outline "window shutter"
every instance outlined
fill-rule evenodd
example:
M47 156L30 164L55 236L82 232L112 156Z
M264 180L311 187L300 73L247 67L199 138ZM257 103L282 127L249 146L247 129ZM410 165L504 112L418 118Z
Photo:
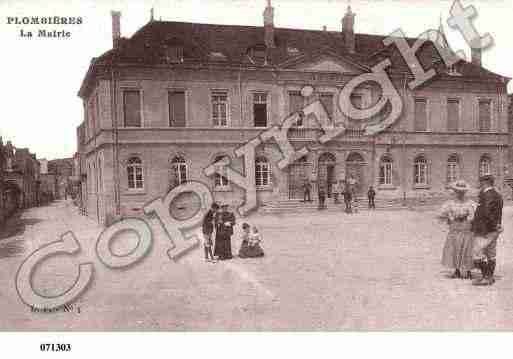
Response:
M137 91L124 91L124 125L127 127L141 127L140 91L136 90Z
M185 102L185 91L178 91L176 92L169 92L169 125L172 127L185 127L186 123L186 118L185 120L186 115Z

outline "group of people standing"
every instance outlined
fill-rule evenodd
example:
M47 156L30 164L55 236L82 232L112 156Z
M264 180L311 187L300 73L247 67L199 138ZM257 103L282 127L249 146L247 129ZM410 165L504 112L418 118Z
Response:
M204 217L202 225L204 253L206 261L215 262L219 260L233 259L231 239L234 233L234 228L236 221L234 213L229 210L227 203L220 206L216 203L214 203ZM243 258L254 257L262 257L264 253L260 245L262 239L261 235L256 227L251 228L249 224L243 222L242 227L243 232L242 237L242 243L239 252L239 257Z
M352 177L350 177L346 180L341 180L337 183L334 183L331 189L335 205L340 203L339 198L341 194L345 205L345 212L348 213L358 212L358 199L356 193L357 181ZM325 184L320 183L318 189L318 210L326 209L327 187ZM305 179L303 186L303 202L312 202L311 195L312 185L308 179ZM371 185L367 193L369 209L375 209L375 200L376 192Z
M490 175L480 177L480 188L477 204L465 195L471 187L463 180L459 180L449 185L456 197L443 204L439 218L449 225L449 229L442 256L442 264L455 270L450 277L455 278L472 279L472 271L475 267L481 271L481 277L474 280L473 284L479 286L491 285L496 282L494 275L496 264L497 241L503 230L502 221L503 199L494 187L494 178Z

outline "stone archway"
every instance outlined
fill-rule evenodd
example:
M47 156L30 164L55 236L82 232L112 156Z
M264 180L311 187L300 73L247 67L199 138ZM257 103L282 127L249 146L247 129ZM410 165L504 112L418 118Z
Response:
M348 183L355 182L351 185L353 186L353 191L358 195L362 195L367 187L366 177L365 175L366 163L363 156L358 152L350 152L346 159L346 180L350 182Z

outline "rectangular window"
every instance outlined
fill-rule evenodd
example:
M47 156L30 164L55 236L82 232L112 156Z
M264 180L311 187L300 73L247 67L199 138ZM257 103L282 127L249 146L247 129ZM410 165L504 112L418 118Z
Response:
M124 91L123 95L124 117L124 127L141 127L141 106L140 91L136 90L131 90L127 91Z
M382 185L392 185L392 162L387 161L382 163L380 167L379 178L379 184Z
M415 99L414 127L414 131L427 131L427 100L425 99Z
M212 93L211 102L212 100L212 117L214 126L222 127L226 127L228 124L228 93L225 91L216 91Z
M168 93L169 111L169 127L186 127L186 116L185 91L172 91Z
M304 99L300 92L298 91L291 91L293 92L289 92L289 112L292 113L302 110L304 105Z
M321 93L319 97L319 98L325 109L330 119L333 119L333 109L334 111L333 99L334 97L332 93Z
M447 102L447 131L450 131L455 132L459 130L460 114L460 101L457 99L448 99Z
M168 50L168 55L169 61L175 63L179 63L183 62L183 47L179 46L170 46Z
M486 132L491 131L491 101L489 100L480 100L479 103L479 131L482 132Z
M350 95L350 100L353 108L354 107L357 109L362 109L363 107L363 95L361 94L354 94L354 93ZM352 115L351 117L353 117Z
M253 109L254 127L267 127L267 93L253 93Z

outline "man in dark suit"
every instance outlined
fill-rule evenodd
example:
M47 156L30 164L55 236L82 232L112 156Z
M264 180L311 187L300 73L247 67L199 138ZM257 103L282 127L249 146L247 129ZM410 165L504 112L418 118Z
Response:
M215 253L219 258L221 260L230 259L232 258L231 243L231 237L233 234L233 227L235 224L235 215L229 211L229 207L226 203L221 206L221 212L217 214L216 219L216 238Z
M472 231L474 235L474 246L473 253L475 266L481 270L483 276L472 284L481 286L488 285L492 285L495 281L494 274L496 263L496 252L497 240L502 230L502 217L503 201L502 197L494 188L494 178L490 175L480 177L480 184L479 201L472 224Z
M212 236L214 231L214 223L215 217L219 207L216 203L213 203L211 207L204 217L202 224L202 230L204 238L204 244L205 258L208 262L210 255L210 260L214 260L212 250L213 240Z

